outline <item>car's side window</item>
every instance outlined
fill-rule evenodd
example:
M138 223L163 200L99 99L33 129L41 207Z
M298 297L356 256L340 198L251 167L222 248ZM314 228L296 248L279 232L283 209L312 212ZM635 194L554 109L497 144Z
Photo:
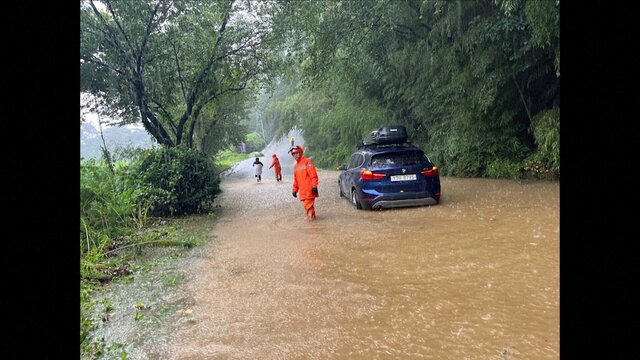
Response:
M348 169L351 169L359 167L362 163L363 161L363 157L361 154L357 153L355 154L353 154L350 160L348 165Z
M355 163L355 158L357 154L353 154L351 157L347 166L347 169L349 169L353 168L353 164Z
M353 154L349 160L349 164L347 164L347 169L351 169L353 167L353 163L356 156L356 154Z

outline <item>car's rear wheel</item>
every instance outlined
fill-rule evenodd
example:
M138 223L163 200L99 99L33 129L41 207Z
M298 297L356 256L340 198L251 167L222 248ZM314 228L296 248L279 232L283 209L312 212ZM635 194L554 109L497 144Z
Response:
M352 189L351 196L352 203L355 209L362 209L362 206L358 197L356 189Z

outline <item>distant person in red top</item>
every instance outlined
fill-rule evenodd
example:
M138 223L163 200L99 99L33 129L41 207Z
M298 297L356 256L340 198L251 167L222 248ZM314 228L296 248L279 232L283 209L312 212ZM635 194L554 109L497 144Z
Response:
M270 170L273 166L275 173L276 181L281 181L282 179L281 170L281 166L278 158L276 154L273 154L272 157L272 162L269 168Z
M289 151L297 162L294 165L294 175L292 191L293 197L298 197L303 203L306 214L304 219L310 221L315 220L316 217L314 205L315 199L319 196L318 191L318 176L313 161L303 156L304 151L302 147L298 145L294 145Z

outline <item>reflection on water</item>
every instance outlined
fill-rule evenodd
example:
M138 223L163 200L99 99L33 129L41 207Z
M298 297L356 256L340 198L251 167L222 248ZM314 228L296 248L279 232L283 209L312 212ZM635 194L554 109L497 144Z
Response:
M505 180L441 178L443 192L441 203L435 206L374 211L354 210L347 200L337 197L337 171L319 171L320 180L316 222L305 223L302 203L291 196L291 177L286 174L280 184L266 174L262 183L255 183L252 178L228 178L223 183L224 192L220 199L225 211L212 233L213 241L202 250L206 253L189 263L183 292L194 301L188 305L190 322L179 321L166 330L167 342L143 346L132 356L167 359L559 359L559 182L522 182Z

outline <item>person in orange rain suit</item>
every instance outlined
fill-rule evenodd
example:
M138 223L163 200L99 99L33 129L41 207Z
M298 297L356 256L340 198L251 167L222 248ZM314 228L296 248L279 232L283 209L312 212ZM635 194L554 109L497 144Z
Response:
M298 197L301 202L302 200L306 213L304 220L312 221L316 219L314 204L316 198L319 196L318 191L318 176L314 165L311 159L304 157L304 151L302 147L298 145L294 145L289 151L296 161L294 165L294 171L292 193L293 197Z
M278 158L276 154L273 154L272 157L272 162L268 169L270 169L273 167L275 167L275 171L276 181L281 181L282 179L281 170L281 166Z

